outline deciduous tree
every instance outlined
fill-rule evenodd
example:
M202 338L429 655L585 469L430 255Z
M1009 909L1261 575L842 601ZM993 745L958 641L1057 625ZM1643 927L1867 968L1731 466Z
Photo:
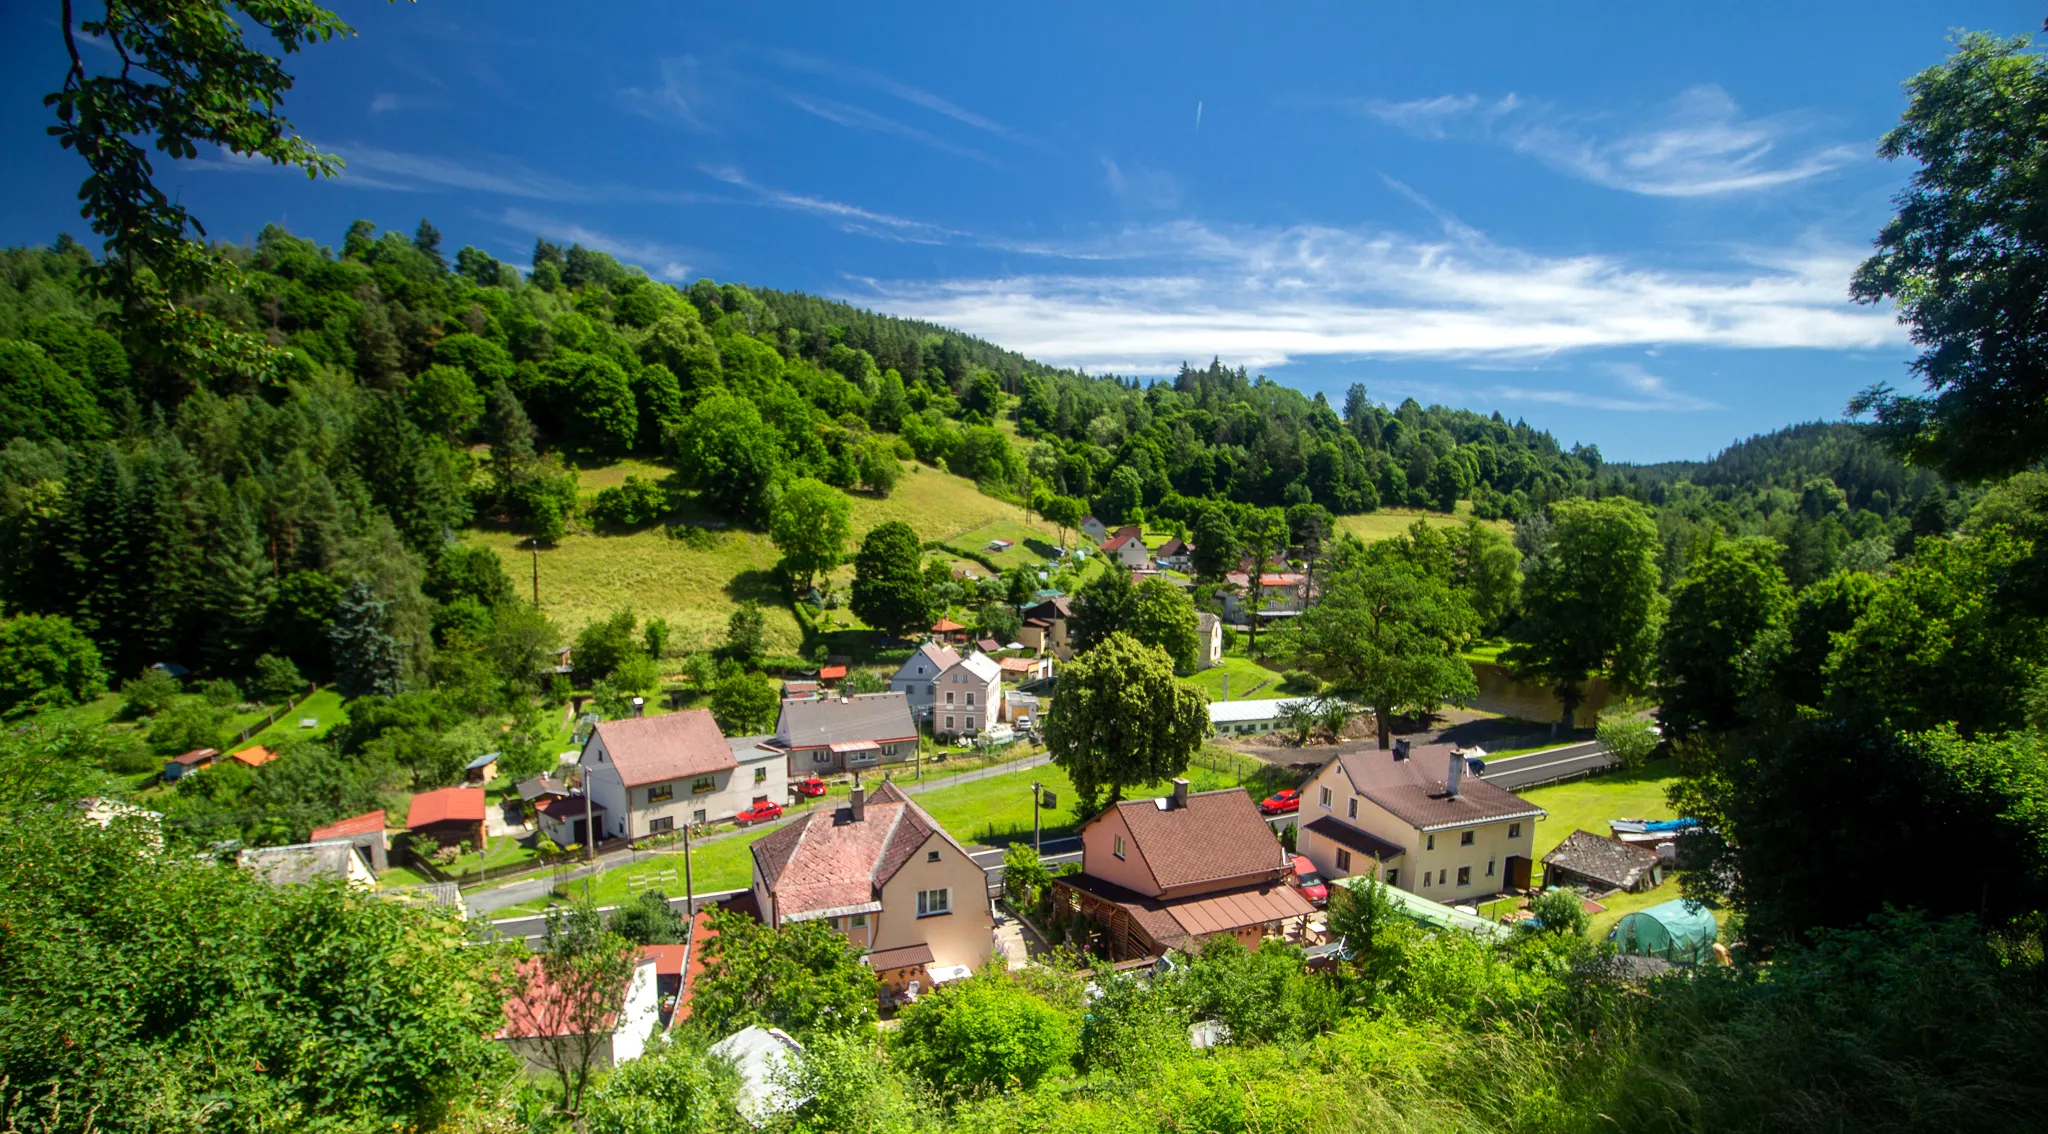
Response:
M901 521L888 521L868 531L855 558L855 576L852 587L851 608L858 618L898 639L931 625L934 614L933 599L921 569L922 549L916 533Z
M1780 547L1764 537L1738 540L1718 539L1700 548L1672 596L1659 647L1659 723L1674 741L1701 731L1725 731L1743 724L1744 662L1762 634L1783 619L1792 602L1792 594L1776 561Z
M1524 591L1525 617L1516 630L1516 643L1501 659L1513 668L1548 682L1563 706L1563 724L1568 728L1583 697L1584 680L1599 671L1620 687L1642 687L1650 677L1664 606L1657 558L1661 545L1655 524L1639 504L1622 497L1599 500L1563 500L1550 507L1550 545L1526 576Z
M1172 661L1163 651L1116 632L1094 648L1076 657L1060 674L1060 689L1046 717L1046 742L1053 762L1068 774L1087 810L1099 803L1106 788L1110 803L1122 798L1124 790L1182 774L1209 731L1208 706L1204 694L1174 679Z
M877 1015L874 974L861 963L845 937L820 920L796 921L772 929L752 917L715 908L710 912L711 937L704 943L703 970L697 977L690 1024L707 1035L722 1037L751 1025L780 1028L804 1039L821 1032L856 1032L873 1024Z
M850 503L844 494L816 479L802 478L791 482L779 493L770 522L771 539L783 555L783 566L803 591L809 589L819 574L830 571L841 562L849 535Z

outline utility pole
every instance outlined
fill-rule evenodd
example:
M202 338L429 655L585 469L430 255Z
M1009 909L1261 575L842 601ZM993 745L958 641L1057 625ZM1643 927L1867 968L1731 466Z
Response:
M1032 787L1034 810L1034 854L1039 853L1041 846L1040 804L1041 796L1041 784L1035 780Z
M686 922L694 918L694 894L691 855L691 824L686 823L684 828L686 904Z
M594 865L595 859L595 845L597 841L597 831L594 825L594 819L592 797L592 785L587 767L581 767L582 788L586 803L586 861Z
M532 578L533 602L536 608L540 608L540 602L538 576L538 537L534 536L530 541L532 556Z

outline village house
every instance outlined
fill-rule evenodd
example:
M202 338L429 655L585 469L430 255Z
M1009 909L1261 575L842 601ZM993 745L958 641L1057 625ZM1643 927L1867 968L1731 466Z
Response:
M367 860L374 871L380 875L388 866L388 840L385 811L380 809L341 820L335 823L312 830L308 838L309 844L343 840L354 846Z
M1546 814L1542 809L1468 772L1466 755L1452 744L1416 746L1397 739L1392 752L1367 747L1340 751L1301 790L1297 851L1307 856L1327 880L1364 875L1445 904L1464 903L1509 889L1529 887L1535 823Z
M959 663L960 655L952 649L938 643L924 643L911 655L891 678L890 691L904 695L915 720L921 722L929 719L932 708L937 699L937 679L939 674Z
M786 753L786 780L843 773L910 761L916 756L920 736L905 693L889 692L807 701L783 701L773 739L780 752Z
M783 804L789 797L788 753L774 734L761 734L750 736L725 738L738 767L735 777L734 794L744 794L748 805L770 801Z
M268 747L256 745L230 754L230 758L252 769L262 766L276 759L278 754Z
M337 881L355 889L373 890L376 886L376 874L357 846L345 840L243 849L237 856L237 864L272 885L305 884L326 880Z
M465 782L480 785L487 785L499 775L497 766L501 753L494 751L478 755L466 763L464 770Z
M1653 888L1662 882L1661 860L1654 850L1577 828L1543 858L1545 886L1584 887L1598 893L1612 891L1642 892Z
M486 795L483 789L471 787L446 787L414 795L409 806L406 826L410 837L426 837L445 847L467 842L476 851L486 847Z
M1215 613L1205 611L1198 614L1197 621L1197 669L1211 668L1221 663L1223 655L1224 644L1222 619Z
M1175 779L1173 794L1158 799L1126 800L1109 807L1082 826L1082 873L1055 877L1053 899L1101 924L1112 961L1157 956L1169 949L1194 952L1209 938L1227 934L1254 948L1265 935L1280 932L1287 920L1311 916L1314 907L1289 883L1290 859L1246 792L1238 788L1191 794L1186 779Z
M966 643L966 626L943 616L929 628L934 641L950 643L957 645Z
M580 757L583 785L602 814L598 827L602 838L638 839L672 833L678 826L727 820L756 800L753 768L742 775L739 762L708 710L694 709L653 717L638 717L596 723Z
M1105 523L1092 514L1084 517L1078 525L1079 530L1090 542L1099 543L1106 539L1109 534L1109 529Z
M1127 525L1121 528L1101 545L1103 553L1131 569L1141 569L1149 566L1150 556L1143 539L1142 529L1136 525Z
M1178 537L1171 537L1153 552L1154 562L1161 568L1185 573L1191 570L1191 558L1194 547Z
M972 736L992 722L1000 711L1001 669L995 660L984 654L976 653L965 656L939 674L935 682L935 699L930 718L932 733L940 737Z
M871 793L857 782L845 806L817 809L762 837L752 845L752 892L762 919L775 929L797 921L824 920L860 951L884 985L900 993L914 981L928 989L935 970L980 969L992 955L994 926L985 874L960 843L892 783L884 782Z
M543 798L535 807L538 831L560 847L586 846L590 826L594 825L601 834L607 829L606 810L579 790L573 794L553 795Z
M998 660L998 665L1002 680L1009 683L1026 684L1050 678L1054 671L1054 659L1048 656L1034 657L1006 657Z
M1049 652L1063 660L1071 660L1071 653L1068 637L1068 621L1071 615L1070 600L1064 596L1055 596L1023 611L1019 640L1020 644L1044 654Z
M656 958L641 956L620 987L618 1006L596 1015L590 1024L579 1021L585 1010L548 978L539 957L527 957L516 969L521 991L505 1004L503 1024L495 1037L537 1074L557 1074L557 1061L573 1061L588 1044L594 1056L592 1066L606 1070L642 1056L659 1023Z
M186 775L213 764L220 757L217 749L208 747L188 751L166 761L161 777L166 782L174 782Z

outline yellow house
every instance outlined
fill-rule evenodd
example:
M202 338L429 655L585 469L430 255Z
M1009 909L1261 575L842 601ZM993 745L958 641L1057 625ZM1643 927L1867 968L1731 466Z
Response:
M1297 847L1326 879L1365 875L1444 904L1458 904L1529 885L1535 823L1546 813L1528 801L1470 774L1461 750L1447 744L1415 747L1398 740L1391 751L1370 748L1339 752L1302 789Z

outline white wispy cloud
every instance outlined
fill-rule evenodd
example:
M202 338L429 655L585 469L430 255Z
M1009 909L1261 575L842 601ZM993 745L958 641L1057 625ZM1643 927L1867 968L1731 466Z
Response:
M1184 222L1129 229L1086 250L1123 263L1101 274L1024 274L927 282L861 281L867 294L848 296L889 311L962 328L1047 362L1134 374L1171 373L1182 361L1215 355L1256 369L1314 357L1485 360L1531 359L1602 348L1683 345L1740 349L1785 348L1860 349L1899 345L1903 338L1890 313L1852 306L1845 299L1847 277L1859 259L1855 249L1825 248L1774 255L1740 254L1721 272L1639 266L1606 255L1548 256L1500 246L1480 237L1427 240L1397 232L1308 226L1227 229ZM1610 373L1631 401L1683 409L1683 398L1646 373Z
M1795 113L1746 118L1732 96L1716 85L1701 85L1686 90L1644 124L1616 129L1613 118L1573 117L1527 104L1513 94L1492 101L1471 93L1400 102L1366 100L1347 104L1358 111L1422 138L1467 137L1492 140L1541 161L1560 172L1605 187L1652 196L1699 197L1760 190L1811 179L1860 160L1856 147L1805 141L1816 125L1810 116Z
M1182 196L1180 181L1170 173L1135 163L1127 167L1107 157L1101 159L1107 186L1113 196L1123 201L1154 209L1173 209L1179 206Z
M578 223L541 215L516 208L507 208L498 216L499 221L507 226L554 241L577 244L610 254L625 262L640 265L659 278L673 282L687 279L691 271L688 260L695 257L690 250L658 241L620 237L591 229Z
M819 118L842 126L904 138L932 148L993 166L998 164L992 157L969 147L958 145L944 138L870 110L828 98L785 91L780 93L787 102Z
M786 68L871 88L979 130L1016 142L1037 145L1036 140L994 120L965 108L934 93L868 69L795 51L775 50L767 53L770 59Z
M1496 384L1478 391L1483 396L1503 401L1539 403L1600 410L1630 412L1694 412L1721 408L1716 402L1673 389L1665 378L1650 373L1637 363L1609 363L1597 367L1628 393L1619 395L1583 390Z
M714 179L750 192L761 204L827 218L846 231L912 243L941 243L970 236L966 232L884 213L825 198L792 192L758 184L737 167L708 165L700 167L701 172Z
M661 60L659 65L661 82L654 86L635 86L623 88L619 93L628 109L639 115L653 120L679 123L693 129L704 129L706 124L699 110L702 92L699 61L691 55Z

